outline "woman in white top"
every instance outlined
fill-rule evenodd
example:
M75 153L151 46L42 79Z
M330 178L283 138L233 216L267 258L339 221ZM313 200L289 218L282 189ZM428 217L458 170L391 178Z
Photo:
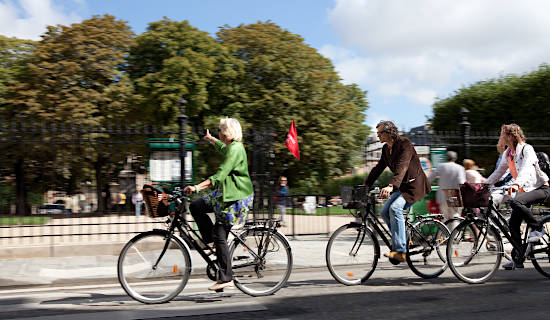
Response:
M533 147L525 142L526 139L520 127L516 124L502 125L500 139L505 143L507 147L497 169L487 178L486 183L491 185L496 182L509 170L514 178L514 184L511 186L512 192L518 191L518 194L510 202L512 209L512 213L509 223L512 239L519 244L521 241L521 233L520 228L522 220L525 219L526 223L530 226L532 230L529 236L528 242L537 242L544 233L539 222L532 214L528 207L533 204L543 201L550 195L550 189L547 175L540 168L538 164L538 159ZM523 261L511 261L502 266L507 270L511 270L515 268L523 268ZM523 257L523 253L514 256L519 257Z
M466 180L470 183L483 183L487 180L476 170L478 170L477 166L475 164L474 160L470 159L464 159L463 164L464 167L466 171L465 172Z

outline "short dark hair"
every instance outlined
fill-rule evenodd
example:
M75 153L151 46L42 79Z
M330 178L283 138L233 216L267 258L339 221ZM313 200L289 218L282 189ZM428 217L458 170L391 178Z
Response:
M382 128L381 132L385 132L390 134L393 140L396 140L399 135L398 130L398 129L394 123L390 121L380 121L376 126L376 128L382 127Z

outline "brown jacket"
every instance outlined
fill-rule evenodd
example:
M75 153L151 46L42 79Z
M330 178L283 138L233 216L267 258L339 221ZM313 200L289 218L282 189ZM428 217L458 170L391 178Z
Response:
M383 145L382 155L377 165L371 171L365 181L365 185L371 187L387 166L394 173L393 177L390 183L401 192L405 200L409 203L414 203L422 199L427 193L431 191L431 187L420 163L419 158L411 142L406 137L398 137L393 145L391 155L388 144Z

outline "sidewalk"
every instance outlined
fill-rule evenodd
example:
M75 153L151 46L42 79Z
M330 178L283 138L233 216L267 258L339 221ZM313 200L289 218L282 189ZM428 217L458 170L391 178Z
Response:
M117 266L118 252L114 254L99 254L87 256L43 257L0 260L0 287L31 285L45 285L57 283L78 283L95 280L117 281ZM288 237L292 250L294 263L292 268L325 267L325 250L328 240L328 236L299 236L297 237ZM206 277L205 272L206 263L196 252L192 250L193 275ZM98 245L99 250L105 250L108 246Z

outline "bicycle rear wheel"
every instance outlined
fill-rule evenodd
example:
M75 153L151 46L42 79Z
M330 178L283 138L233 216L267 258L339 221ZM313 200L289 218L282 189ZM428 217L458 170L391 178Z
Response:
M503 247L500 235L495 228L483 220L465 220L456 227L451 234L447 246L447 259L450 268L455 276L463 282L474 284L485 282L491 278L498 269L500 264L503 253ZM473 232L476 235L469 234Z
M550 216L546 216L541 222L543 228L546 232L546 236L545 234L538 243L533 243L530 255L530 259L537 271L550 279Z
M346 285L356 285L366 281L373 273L377 265L380 249L378 243L371 230L359 224L347 224L336 230L330 238L326 250L326 261L328 269L334 278L339 282Z
M174 236L170 237L166 251L162 254L169 235L168 231L156 230L139 234L133 238L123 247L118 260L118 278L121 285L128 295L139 302L150 304L167 302L177 296L185 286L189 278L191 270L191 262L188 250L182 242Z
M412 229L408 230L409 235L407 243L407 262L410 268L414 273L423 278L428 279L437 277L443 273L448 266L446 256L446 248L450 233L446 226L441 222L434 220L423 220L414 224Z
M260 228L246 230L239 235L240 240L236 239L231 243L230 254L232 261L232 268L236 286L243 292L252 296L263 296L273 294L285 285L291 273L293 261L290 245L283 235L276 231L272 232L266 229Z

